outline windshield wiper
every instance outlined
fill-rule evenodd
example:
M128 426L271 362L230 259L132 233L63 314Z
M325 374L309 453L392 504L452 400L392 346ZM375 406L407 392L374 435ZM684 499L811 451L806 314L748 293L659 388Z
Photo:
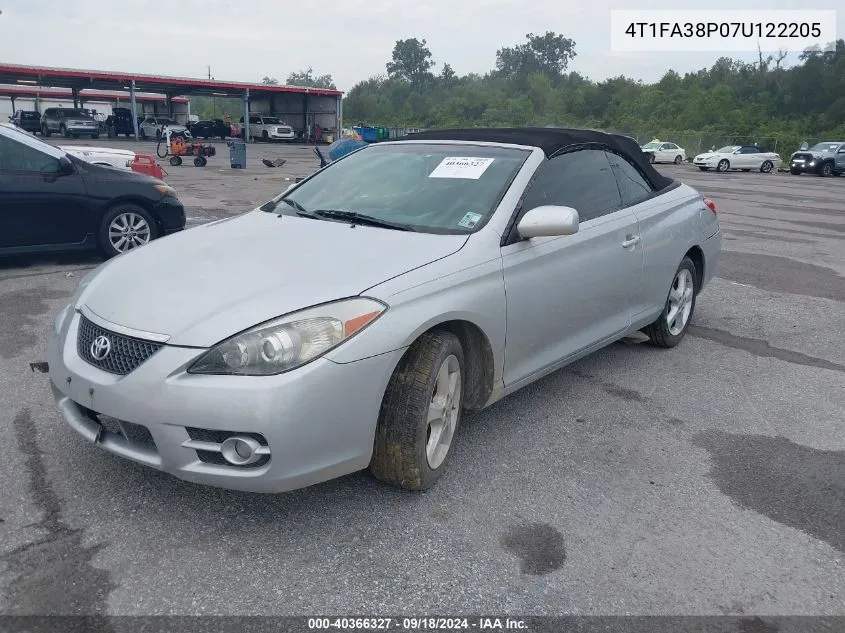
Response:
M302 217L306 217L314 219L319 219L318 215L305 209L302 205L294 200L287 198L283 198L278 201L287 204L295 209L298 215Z
M322 209L313 211L313 214L319 217L349 221L354 224L367 225L404 231L416 231L412 227L406 224L398 223L351 211Z

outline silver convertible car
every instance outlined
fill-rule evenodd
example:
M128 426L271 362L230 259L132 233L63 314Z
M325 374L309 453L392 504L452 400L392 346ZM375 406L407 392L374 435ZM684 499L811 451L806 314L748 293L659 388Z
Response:
M654 345L671 348L684 338L698 295L715 273L722 240L715 204L690 187L659 175L630 138L582 130L541 129L431 131L367 146L329 164L256 210L169 236L110 260L85 277L68 305L56 315L48 347L49 376L59 411L70 426L102 449L193 482L247 491L274 492L296 489L367 468L381 480L413 491L429 488L443 472L464 410L481 409L578 358L642 329Z

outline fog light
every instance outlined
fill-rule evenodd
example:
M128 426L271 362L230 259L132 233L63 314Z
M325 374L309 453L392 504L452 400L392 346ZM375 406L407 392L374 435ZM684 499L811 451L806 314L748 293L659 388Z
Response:
M261 444L256 440L252 438L243 436L233 436L226 439L221 446L221 453L223 457L228 463L238 466L243 466L252 464L262 457L259 451Z

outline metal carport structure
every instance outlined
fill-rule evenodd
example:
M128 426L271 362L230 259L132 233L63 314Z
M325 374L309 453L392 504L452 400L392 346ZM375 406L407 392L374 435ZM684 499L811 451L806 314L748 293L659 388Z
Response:
M271 85L192 78L161 76L133 73L18 65L0 63L0 84L52 87L71 89L75 105L84 95L84 91L125 90L129 93L136 139L138 138L136 92L159 93L166 96L169 112L173 97L182 96L201 95L223 97L241 97L244 104L244 138L249 140L249 115L260 113L276 116L301 118L303 130L309 130L312 122L331 120L334 128L339 136L342 111L342 91L304 87ZM264 113L251 107L251 105L268 108Z

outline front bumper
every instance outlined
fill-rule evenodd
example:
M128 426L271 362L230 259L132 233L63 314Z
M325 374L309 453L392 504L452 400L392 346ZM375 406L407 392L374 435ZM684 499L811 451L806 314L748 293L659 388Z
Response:
M790 171L804 173L817 173L820 171L821 161L798 161L792 160L790 163Z
M65 127L69 133L76 134L91 134L91 135L99 133L99 127L96 125L89 126L73 125L69 125Z
M268 135L270 139L277 140L293 140L297 137L294 132L287 133L269 132Z
M204 376L187 374L185 369L204 350L165 345L127 376L113 375L85 362L77 353L77 332L81 314L69 310L58 332L53 326L48 346L49 376L59 412L71 427L104 450L195 483L251 492L280 492L304 487L366 468L371 458L376 424L384 390L403 349L347 364L339 364L323 358L283 375L266 377ZM204 433L203 439L234 433L260 434L269 450L269 460L255 467L237 467L202 459L206 452L195 449L198 429ZM89 410L125 423L144 426L153 441L139 441L137 432L121 434L105 430L89 416Z
M174 197L170 196L165 196L154 205L153 210L160 222L162 231L164 235L179 231L185 228L186 222L186 216L184 206L181 201Z
M698 167L702 167L715 168L717 164L717 161L707 160L693 160L693 164Z

